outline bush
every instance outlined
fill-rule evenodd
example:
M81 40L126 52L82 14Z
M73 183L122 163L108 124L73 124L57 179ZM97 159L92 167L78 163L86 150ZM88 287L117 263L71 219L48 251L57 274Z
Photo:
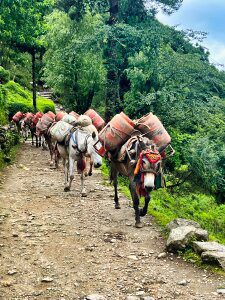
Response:
M7 83L10 79L10 73L7 69L6 71L1 65L0 67L0 83Z
M8 116L10 120L11 120L13 116L16 112L20 111L24 113L29 112L33 112L33 108L31 104L24 103L20 102L12 102L7 105L8 112Z
M5 106L4 111L9 114L8 115L9 119L11 119L14 114L18 111L21 111L25 113L28 112L33 112L33 106L32 93L29 91L23 88L18 84L12 81L10 81L6 84L1 86L4 91L5 102ZM55 106L53 101L41 97L37 97L37 109L43 112L45 112L50 110L54 112L55 112ZM3 109L0 105L0 116L2 112L3 114ZM1 88L0 90L0 103L1 105Z

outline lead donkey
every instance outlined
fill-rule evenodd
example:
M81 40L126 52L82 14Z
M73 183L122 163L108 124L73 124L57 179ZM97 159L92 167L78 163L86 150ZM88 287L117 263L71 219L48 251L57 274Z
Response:
M163 186L164 182L162 175L162 158L160 154L154 145L152 145L150 140L145 137L141 137L137 136L130 139L123 147L125 155L124 160L120 161L117 154L116 156L112 155L110 159L111 161L111 171L110 176L111 182L113 182L115 194L114 198L115 204L115 208L119 209L120 207L117 188L118 183L117 182L118 173L124 176L128 177L130 182L129 187L133 202L133 206L135 211L135 226L140 229L142 225L140 218L146 215L148 209L148 205L150 201L150 193L156 186L156 181L160 180L159 185ZM143 208L139 208L139 200L142 195L145 199L145 203Z

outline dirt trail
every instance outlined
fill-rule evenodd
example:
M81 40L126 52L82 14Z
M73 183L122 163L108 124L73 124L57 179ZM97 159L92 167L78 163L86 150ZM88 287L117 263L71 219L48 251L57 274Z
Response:
M217 288L225 285L225 279L196 268L176 257L169 255L161 260L157 258L158 254L164 251L165 242L161 236L160 231L150 216L144 217L145 227L139 230L133 227L134 220L133 211L129 206L129 201L121 195L122 209L118 211L113 208L112 188L102 185L102 179L99 171L95 171L95 175L86 180L88 194L88 198L81 198L79 191L79 178L77 174L70 193L63 192L63 175L62 170L56 171L48 168L48 153L41 150L33 148L29 145L24 145L21 150L16 163L1 174L0 205L0 299L6 300L11 299L84 299L85 295L94 293L104 295L106 299L120 300L125 299L130 295L147 295L155 299L205 300L220 299L224 298L216 293ZM178 284L181 280L187 280L187 285L183 286Z

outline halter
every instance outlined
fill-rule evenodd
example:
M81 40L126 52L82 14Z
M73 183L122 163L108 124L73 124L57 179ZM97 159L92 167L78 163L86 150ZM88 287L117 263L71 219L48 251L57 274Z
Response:
M158 175L160 171L156 171L152 168L146 169L143 168L143 158L146 157L150 164L156 164L157 162L161 162L161 156L157 150L153 150L147 149L149 150L142 150L139 156L139 158L136 167L134 171L134 175L137 175L139 172L144 173L152 173L156 175Z
M142 150L139 156L139 158L134 171L134 174L136 178L136 190L139 196L147 196L148 192L145 190L144 183L144 178L146 173L151 173L155 175L156 177L161 171L161 156L157 150L155 149L149 149L145 150ZM152 167L151 167L148 169L144 169L143 164L143 158L147 158L151 166L157 163L160 163L160 166L157 171Z

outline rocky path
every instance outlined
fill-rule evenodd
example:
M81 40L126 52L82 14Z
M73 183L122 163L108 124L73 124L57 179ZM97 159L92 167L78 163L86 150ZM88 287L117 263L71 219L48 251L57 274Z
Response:
M103 185L101 176L99 171L86 180L88 193L88 198L81 198L79 191L79 177L76 176L71 192L63 193L63 175L62 170L56 171L48 168L48 153L41 150L33 148L29 145L24 145L15 164L4 171L0 176L0 299L50 299L55 300L62 299L84 299L86 295L93 294L103 295L105 299L121 300L130 299L155 299L204 300L223 299L224 295L218 295L217 289L225 286L225 279L196 268L190 264L186 263L180 258L169 255L158 259L158 255L163 252L165 243L151 217L145 217L145 227L139 230L133 227L134 220L133 211L129 206L129 200L121 196L122 210L113 210L112 188Z

